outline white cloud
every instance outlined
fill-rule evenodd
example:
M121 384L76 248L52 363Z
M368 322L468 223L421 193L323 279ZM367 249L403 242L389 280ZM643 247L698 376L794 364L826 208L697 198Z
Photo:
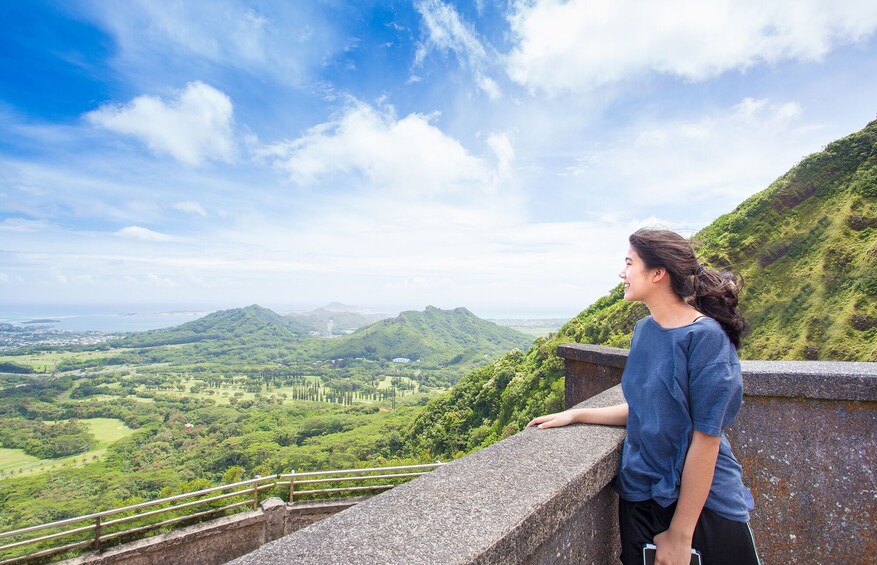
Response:
M166 277L162 277L157 275L153 273L148 273L146 278L149 283L155 286L165 288L172 288L178 286L176 282L170 278Z
M494 152L497 158L497 169L502 177L508 177L511 173L511 168L515 155L512 143L508 135L503 133L494 133L487 137L487 143Z
M86 114L86 119L94 125L115 132L135 137L145 143L153 152L168 154L184 164L199 165L206 160L232 161L234 154L232 123L233 108L231 100L223 93L204 83L192 81L169 102L153 96L139 96L125 106L109 104Z
M38 232L43 231L51 227L51 224L45 221L39 220L30 220L22 218L8 218L0 222L0 231L11 232Z
M173 204L172 208L177 210L204 218L207 218L207 212L198 202L192 201L184 201Z
M340 177L347 179L344 184L349 187L353 178L364 179L371 190L385 190L416 195L430 195L463 191L488 192L495 188L496 174L483 159L473 156L456 140L446 135L431 123L431 117L420 114L411 114L398 120L390 108L382 112L364 103L353 103L334 120L311 128L300 139L267 147L262 153L277 158L276 164L289 173L292 180L307 187L321 182L327 186Z
M268 76L288 84L306 84L313 70L318 69L330 57L342 49L345 37L339 36L333 22L328 21L321 6L306 2L276 3L255 7L245 0L224 0L219 4L212 2L182 2L158 3L148 0L131 0L121 3L94 2L80 8L112 34L117 52L113 62L134 83L148 78L151 73L167 73L183 62L186 74L192 74L188 63L194 60L201 64L210 63L221 69L242 69L250 75Z
M863 40L877 29L877 3L868 0L833 2L794 0L766 3L759 0L679 0L668 2L637 2L633 0L538 0L534 2L519 0L508 18L516 45L507 56L507 71L513 80L532 89L551 93L586 90L650 72L668 74L690 80L703 80L734 69L744 70L754 65L789 60L818 60L836 46Z
M719 110L697 118L655 122L641 121L620 129L612 140L581 155L566 170L567 174L576 175L578 182L604 194L621 195L637 208L662 204L690 210L694 203L710 201L717 214L762 189L809 152L817 149L821 139L812 127L800 124L801 106L796 102L776 102L746 98L732 108ZM723 204L715 206L719 199Z
M472 70L477 86L493 100L503 95L497 82L487 75L487 69L491 65L487 50L480 40L474 27L465 23L452 5L446 4L439 0L426 0L419 2L416 6L422 17L429 36L420 44L415 56L415 66L420 66L431 50L453 52L461 63Z
M138 226L129 226L116 231L115 235L126 238L152 242L167 242L177 240L175 237Z

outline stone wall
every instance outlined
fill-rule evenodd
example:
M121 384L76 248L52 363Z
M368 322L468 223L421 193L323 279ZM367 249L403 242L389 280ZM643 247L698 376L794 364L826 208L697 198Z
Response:
M774 362L745 360L742 364L744 380L744 404L728 436L756 502L751 523L762 559L768 563L872 563L877 551L877 486L877 364L809 361ZM628 351L603 347L572 344L559 347L559 354L565 358L567 404L575 404L584 398L576 392L595 386L611 386L619 382Z
M356 497L331 501L300 502L288 504L278 498L271 498L262 502L259 509L209 521L165 534L158 535L65 561L66 565L98 564L129 565L179 564L194 565L218 565L251 552L268 542L281 537L355 505L369 497Z

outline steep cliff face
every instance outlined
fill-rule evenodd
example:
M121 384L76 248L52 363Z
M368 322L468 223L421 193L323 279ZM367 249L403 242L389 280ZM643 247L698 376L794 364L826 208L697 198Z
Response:
M693 236L702 261L716 268L732 268L744 277L740 306L751 327L739 354L744 359L819 359L877 361L877 120L860 131L828 145L822 152L809 156L765 189ZM577 342L628 347L634 322L647 313L644 305L624 302L620 285L570 321L550 339L539 338L527 353L516 351L464 377L447 395L433 400L412 428L411 440L419 449L446 456L479 448L518 431L534 415L563 408L562 362L555 354L560 343Z
M741 351L741 357L753 359L819 359L877 361L877 122L873 122L861 131L828 145L824 151L810 156L770 186L700 232L698 239L702 240L701 255L713 264L733 266L747 280L741 295L742 309L752 329Z

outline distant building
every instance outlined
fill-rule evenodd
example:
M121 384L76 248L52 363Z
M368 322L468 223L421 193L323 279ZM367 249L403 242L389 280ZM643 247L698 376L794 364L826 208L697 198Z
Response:
M407 363L411 361L409 358L399 357L392 359L392 362L397 363Z

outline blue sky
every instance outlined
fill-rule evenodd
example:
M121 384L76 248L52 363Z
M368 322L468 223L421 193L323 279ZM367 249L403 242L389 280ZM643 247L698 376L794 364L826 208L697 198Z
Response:
M334 300L384 310L465 306L482 316L568 316L579 311L616 284L629 233L642 225L664 225L689 235L765 187L809 153L866 125L877 113L877 4L870 2L681 1L658 3L611 1L342 2L133 1L125 2L2 2L0 10L0 304L146 305L221 308L257 303L278 309L313 308Z

